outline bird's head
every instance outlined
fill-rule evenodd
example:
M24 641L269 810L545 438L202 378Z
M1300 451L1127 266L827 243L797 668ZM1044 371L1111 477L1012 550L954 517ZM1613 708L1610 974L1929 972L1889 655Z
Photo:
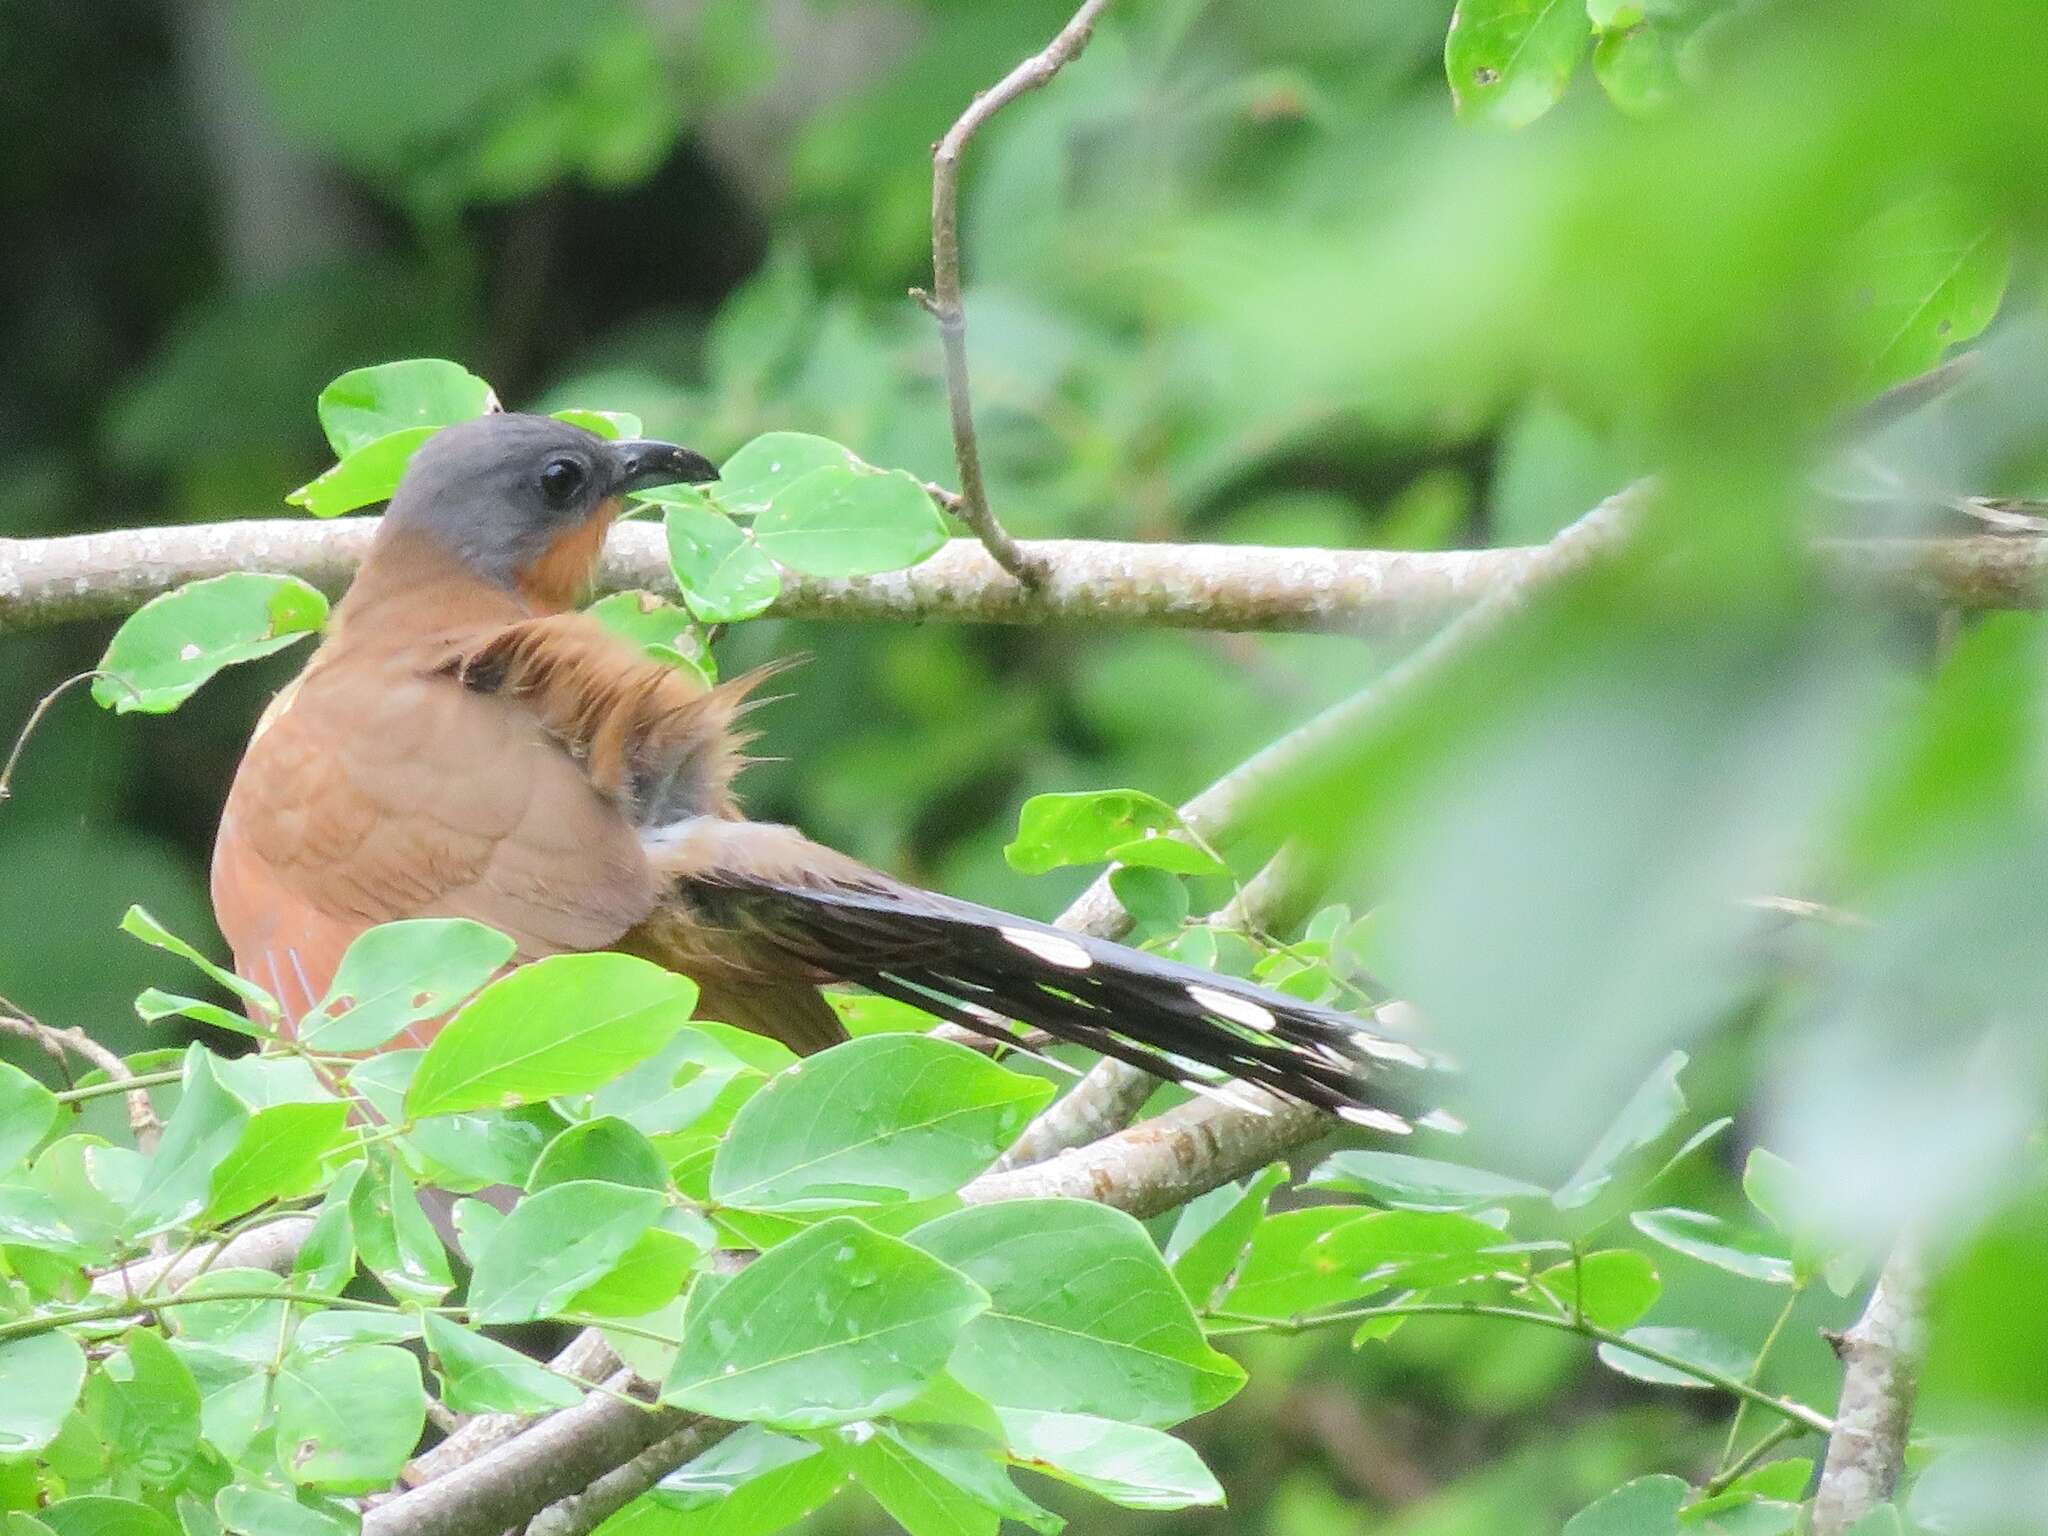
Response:
M591 578L607 529L621 511L624 494L663 483L715 481L718 472L703 455L667 442L641 439L611 440L549 416L496 412L444 428L416 450L388 506L387 527L428 535L485 580L515 590L544 611L571 607Z

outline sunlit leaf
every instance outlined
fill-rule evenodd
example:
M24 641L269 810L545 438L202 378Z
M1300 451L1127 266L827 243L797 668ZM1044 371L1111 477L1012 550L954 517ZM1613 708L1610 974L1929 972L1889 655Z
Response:
M454 362L432 358L420 358L360 368L340 375L323 389L316 404L320 423L336 456L343 458L391 434L411 429L443 426L481 415L494 408L495 399L489 385Z
M690 613L702 623L732 623L751 618L766 610L776 600L781 583L775 566L746 532L721 513L707 507L676 504L666 508L664 527L671 568Z

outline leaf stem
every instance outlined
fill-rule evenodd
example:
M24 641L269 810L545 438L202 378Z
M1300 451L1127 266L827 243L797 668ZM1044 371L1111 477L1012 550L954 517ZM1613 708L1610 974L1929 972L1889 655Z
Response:
M1789 1321L1804 1291L1804 1285L1794 1285L1776 1319L1764 1339L1745 1381L1754 1386L1759 1383L1767 1360ZM1738 1403L1728 1431L1718 1463L1724 1470L1734 1458L1748 1404L1743 1401Z
M139 1074L123 1079L115 1079L57 1092L54 1096L60 1104L73 1104L97 1098L126 1093L138 1089L179 1083L184 1079L183 1067L153 1073Z
M1804 1404L1773 1396L1744 1381L1592 1323L1521 1308L1470 1302L1407 1302L1349 1309L1313 1317L1276 1320L1215 1311L1206 1314L1212 1319L1234 1325L1233 1332L1264 1331L1298 1333L1325 1326L1349 1325L1388 1316L1469 1316L1513 1320L1575 1334L1649 1360L1735 1395L1821 1434L1832 1432L1832 1420Z
M1748 1451L1716 1474L1701 1488L1701 1496L1706 1499L1720 1494L1753 1468L1774 1448L1804 1431L1806 1427L1787 1417L1767 1431Z

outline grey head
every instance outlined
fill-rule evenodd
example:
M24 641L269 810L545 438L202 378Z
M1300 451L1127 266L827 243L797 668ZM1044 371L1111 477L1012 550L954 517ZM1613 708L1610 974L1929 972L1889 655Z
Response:
M700 483L717 479L717 471L703 455L670 443L647 439L610 440L553 417L518 413L493 413L441 429L415 452L388 506L386 526L428 534L486 579L508 587L518 586L522 573L557 547L564 536L617 515L617 499L628 492L676 482Z

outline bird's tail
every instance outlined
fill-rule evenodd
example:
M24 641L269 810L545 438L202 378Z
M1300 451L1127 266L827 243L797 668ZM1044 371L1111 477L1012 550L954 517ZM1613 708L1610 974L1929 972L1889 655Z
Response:
M1444 1062L1394 1029L1241 980L911 887L863 870L861 879L819 878L816 869L724 865L677 871L668 897L695 924L726 932L813 979L850 981L996 1040L1015 1040L1008 1021L1031 1026L1202 1092L1229 1098L1231 1082L1249 1082L1371 1128L1402 1135L1418 1124L1456 1130L1458 1122L1435 1108L1432 1075Z

